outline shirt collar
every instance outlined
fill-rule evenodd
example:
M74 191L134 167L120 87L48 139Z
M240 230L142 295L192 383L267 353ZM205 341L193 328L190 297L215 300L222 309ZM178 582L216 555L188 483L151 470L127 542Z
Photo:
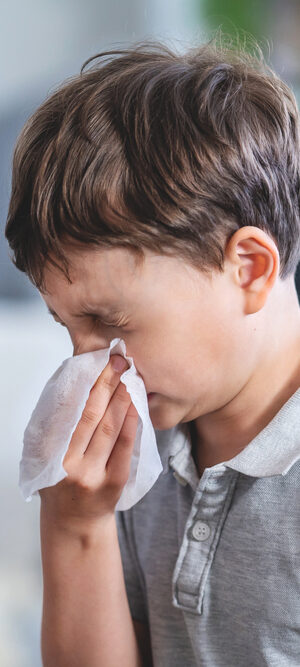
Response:
M300 389L299 387L269 423L242 451L232 458L216 465L212 469L221 470L227 467L247 475L255 477L265 477L275 475L285 475L300 458ZM182 474L187 473L193 477L195 482L196 467L191 454L191 436L186 423L176 426L166 431L155 431L159 434L158 443L163 469L163 474L167 473L170 465Z

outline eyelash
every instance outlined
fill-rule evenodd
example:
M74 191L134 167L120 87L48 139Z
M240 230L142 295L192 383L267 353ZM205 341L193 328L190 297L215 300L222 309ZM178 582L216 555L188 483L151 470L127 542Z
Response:
M102 324L105 326L117 328L123 328L126 326L126 322L121 323L123 322L120 319L115 321L107 322L104 321L99 318L95 317L93 320L95 324ZM56 322L57 322L62 326L66 327L66 325L58 319L54 318Z
M100 319L100 318L95 317L94 320L95 324L102 324L105 326L119 328L124 328L124 327L126 324L126 322L122 322L122 320L121 319L109 322L105 322L105 321Z

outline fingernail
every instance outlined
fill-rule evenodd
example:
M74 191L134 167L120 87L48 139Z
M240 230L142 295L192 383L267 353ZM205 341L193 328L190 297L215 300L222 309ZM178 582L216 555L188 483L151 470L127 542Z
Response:
M114 355L113 354L111 363L114 370L120 371L124 370L127 364L126 360L120 356Z

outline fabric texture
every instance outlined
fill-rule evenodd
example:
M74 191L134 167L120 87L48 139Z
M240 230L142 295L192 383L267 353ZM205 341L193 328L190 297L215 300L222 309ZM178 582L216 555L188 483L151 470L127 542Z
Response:
M234 458L205 469L200 479L191 452L191 437L186 423L165 431L156 430L157 443L164 470L151 490L132 508L124 512L116 512L117 525L127 593L132 617L137 620L149 622L154 667L299 667L300 663L300 389L298 389L266 427Z

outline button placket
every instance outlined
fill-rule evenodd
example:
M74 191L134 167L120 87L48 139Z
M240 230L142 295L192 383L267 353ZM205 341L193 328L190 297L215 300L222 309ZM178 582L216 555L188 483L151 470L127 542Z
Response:
M213 559L220 533L227 514L238 475L236 471L227 469L221 473L212 473L207 470L204 472L199 484L185 529L184 536L173 574L172 587L173 592L172 603L175 607L198 614L202 614L202 607L205 584Z

